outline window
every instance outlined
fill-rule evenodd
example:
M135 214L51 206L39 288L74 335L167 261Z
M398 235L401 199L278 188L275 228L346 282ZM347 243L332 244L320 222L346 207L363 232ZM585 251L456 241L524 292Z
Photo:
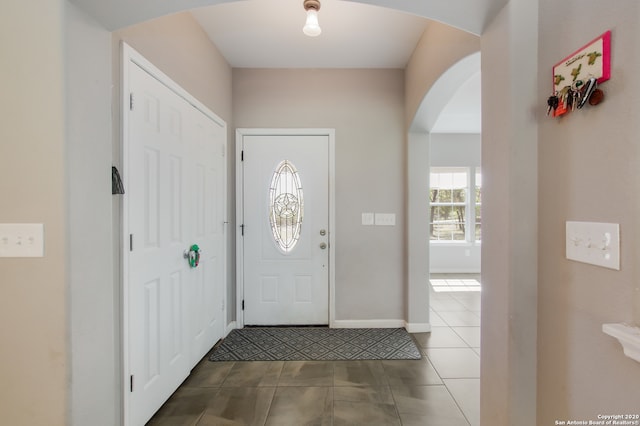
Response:
M284 253L288 253L292 251L299 239L301 230L304 208L302 187L298 173L293 164L287 160L283 160L276 168L274 172L269 190L269 198L270 204L269 215L269 219L273 236L277 245Z
M456 167L432 167L430 173L430 201L431 205L430 234L431 241L442 242L473 242L480 241L481 232L481 175L480 168Z

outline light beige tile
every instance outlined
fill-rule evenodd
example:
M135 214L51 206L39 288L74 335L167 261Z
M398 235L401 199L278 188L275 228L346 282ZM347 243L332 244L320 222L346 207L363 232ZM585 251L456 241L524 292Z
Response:
M480 426L480 379L445 379L444 382L453 397L469 422L473 426Z
M430 300L430 308L437 312L446 311L464 311L468 309L462 303L457 300L451 298L449 299L436 299Z
M382 362L390 387L395 387L413 385L422 385L441 384L442 382L440 378L431 364L426 358L421 360L386 360Z
M439 326L448 326L448 325L435 311L431 310L430 313L429 322L432 327Z
M480 317L472 312L468 311L445 311L437 313L445 322L449 326L480 326Z
M441 378L480 378L480 358L478 354L470 348L430 348L426 350L427 355L433 366Z
M429 333L418 333L412 334L420 346L424 348L447 347L465 347L469 346L464 340L449 327L432 327L432 331Z
M451 327L454 332L458 335L466 342L468 346L473 347L480 347L481 332L480 327Z

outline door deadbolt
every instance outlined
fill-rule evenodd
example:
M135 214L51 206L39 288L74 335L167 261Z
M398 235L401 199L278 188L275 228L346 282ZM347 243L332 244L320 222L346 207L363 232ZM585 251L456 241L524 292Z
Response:
M327 244L323 242L324 243L321 243L319 247L324 250L325 249L327 248Z
M326 235L326 231L325 229L321 229L319 233L320 233L321 236L325 236Z

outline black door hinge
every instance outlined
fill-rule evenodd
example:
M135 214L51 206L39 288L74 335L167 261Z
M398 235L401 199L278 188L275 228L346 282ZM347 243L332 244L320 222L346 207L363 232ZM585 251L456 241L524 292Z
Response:
M134 376L132 375L130 375L130 392L133 392L133 390Z
M241 232L241 236L244 236L244 230L245 226L243 223L241 226L240 224Z
M130 244L130 251L133 251L133 234L130 234L129 242Z
M242 150L241 153L241 161L244 161L244 150Z
M131 112L133 110L134 102L133 98L133 94L131 91L130 96L130 108Z
M242 300L242 308L243 312L245 308L245 302L246 301Z

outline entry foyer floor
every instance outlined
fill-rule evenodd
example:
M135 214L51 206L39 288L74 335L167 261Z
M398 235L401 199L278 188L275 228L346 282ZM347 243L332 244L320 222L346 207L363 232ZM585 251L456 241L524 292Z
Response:
M150 421L148 425L180 426L185 425L274 425L278 426L323 425L405 425L479 426L480 322L480 293L477 289L468 291L437 291L431 290L431 316L432 332L413 334L424 356L422 360L364 361L305 361L209 362L205 356L182 385ZM438 276L431 279L455 279L447 276Z

